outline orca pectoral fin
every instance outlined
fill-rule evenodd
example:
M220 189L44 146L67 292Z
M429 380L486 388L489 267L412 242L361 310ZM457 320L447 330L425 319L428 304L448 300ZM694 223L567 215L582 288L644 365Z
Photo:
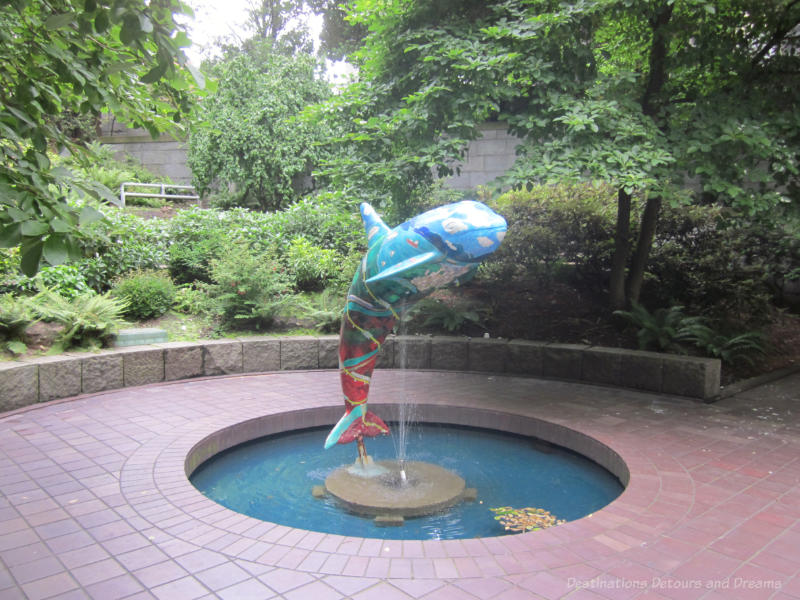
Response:
M366 283L372 283L401 274L414 268L422 266L429 263L438 261L442 255L437 252L426 252L412 257L383 270L366 280Z

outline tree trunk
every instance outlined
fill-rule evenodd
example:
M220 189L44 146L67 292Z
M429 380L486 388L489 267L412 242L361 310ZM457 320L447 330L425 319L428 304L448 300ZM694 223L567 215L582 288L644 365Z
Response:
M627 284L627 299L629 304L638 302L651 246L654 238L661 201L660 197L648 198L643 214L637 246L630 266Z
M610 275L609 286L610 305L612 310L618 310L626 308L625 282L625 270L630 250L630 225L631 197L623 188L619 188L618 195L617 218L615 236L615 245Z

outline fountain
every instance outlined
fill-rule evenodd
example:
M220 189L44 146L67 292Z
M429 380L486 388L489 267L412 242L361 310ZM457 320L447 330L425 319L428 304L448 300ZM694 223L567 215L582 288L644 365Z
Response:
M400 429L398 460L374 462L366 450L365 439L390 433L383 419L366 409L372 372L383 342L403 315L418 301L436 289L452 284L457 285L473 276L480 262L498 248L506 232L506 221L480 202L462 201L428 211L390 230L368 203L360 206L368 241L368 250L355 274L348 293L340 334L339 357L341 383L345 402L345 413L329 434L325 442L326 449L338 444L356 443L358 456L354 464L336 470L326 479L324 489L316 488L313 492L317 497L327 493L337 498L349 511L372 516L388 524L401 524L404 517L430 514L476 495L461 477L437 465L405 459L405 431ZM405 420L401 418L400 427L406 426Z
M480 203L462 202L432 210L390 230L367 204L361 208L370 246L353 279L344 312L339 347L340 379L346 411L324 441L328 452L318 452L323 429L310 429L332 420L331 406L293 414L299 420L289 430L277 425L283 415L258 418L220 432L197 445L197 453L209 458L191 472L192 483L206 496L237 512L280 525L348 536L393 539L466 539L535 530L591 515L619 495L626 475L622 466L616 476L583 456L586 436L533 418L506 420L502 415L464 407L441 418L440 406L420 402L418 408L401 401L382 405L393 420L411 411L418 420L411 444L405 423L391 424L397 434L387 437L391 427L367 408L368 393L378 353L387 335L415 302L440 286L459 283L473 275L480 261L497 248L505 232L505 221ZM348 444L356 442L356 462L344 466ZM230 434L240 439L219 453L220 442ZM366 448L367 437L376 457L396 455L396 460L373 460ZM237 434L238 429L249 432L266 431L265 437ZM406 374L390 374L401 383ZM566 449L551 445L547 441L565 445Z

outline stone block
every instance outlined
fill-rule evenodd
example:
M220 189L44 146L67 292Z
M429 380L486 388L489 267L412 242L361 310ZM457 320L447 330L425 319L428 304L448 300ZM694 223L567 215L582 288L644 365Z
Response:
M571 380L581 380L582 364L583 352L589 347L585 345L573 344L546 344L542 350L542 375L546 377Z
M664 355L662 360L663 368L663 378L661 392L679 395L706 400L720 394L720 388L721 363L719 359L692 357L669 355Z
M0 362L0 411L7 411L34 404L38 401L38 365L14 362Z
M494 372L505 372L508 354L508 340L485 338L474 338L469 341L469 371Z
M394 335L389 335L385 340L377 356L376 364L376 368L393 368L394 366L395 347L396 347Z
M538 342L523 340L513 340L508 343L507 351L508 355L506 369L510 373L540 376L542 373L542 350L546 344L542 342Z
M94 393L111 389L122 388L124 384L123 367L123 355L119 353L106 353L94 355L84 356L82 360L82 393Z
M280 347L281 355L280 366L281 370L291 370L314 369L319 368L319 342L318 338L310 336L300 336L291 338L282 338Z
M201 376L204 374L203 359L203 346L197 343L185 342L168 342L170 343L157 344L157 346L164 349L164 368L166 381L171 381Z
M622 380L622 358L628 351L623 349L599 347L591 347L584 350L582 356L582 363L581 380L591 383L600 383L614 385L620 385Z
M318 364L319 368L326 369L338 369L339 365L338 349L339 347L339 335L332 335L330 336L319 336L319 352Z
M405 369L426 369L430 368L431 360L431 338L428 336L396 336L394 342L394 368Z
M628 351L622 356L621 381L622 386L657 392L661 392L663 376L663 354L653 352L635 351Z
M430 367L433 369L464 371L469 369L469 338L460 337L435 337L431 339L431 350Z
M506 150L506 146L503 139L487 139L479 141L475 146L474 144L475 156L500 155L504 154ZM469 164L472 165L472 156L471 154ZM471 153L473 149L471 145L470 149Z
M241 341L235 340L229 341L225 340L206 342L203 345L203 374L207 376L241 373L243 369L243 362L242 357L243 353Z
M278 371L281 367L281 342L279 338L257 337L241 338L243 370L245 373Z
M135 328L133 329L124 329L119 331L115 337L113 344L114 347L125 347L141 345L147 345L167 342L168 336L166 330L155 328Z
M123 382L125 387L142 385L164 381L164 350L160 348L155 348L151 349L140 349L121 352L123 359Z
M44 402L59 398L64 398L80 394L82 390L82 367L80 358L66 355L37 358L36 362L39 367L39 401Z

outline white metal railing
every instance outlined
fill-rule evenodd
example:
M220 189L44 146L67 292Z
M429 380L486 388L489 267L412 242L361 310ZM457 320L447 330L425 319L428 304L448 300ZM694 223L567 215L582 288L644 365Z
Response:
M153 184L130 182L125 182L120 185L120 206L124 207L126 204L126 198L130 197L151 198L160 198L170 200L176 200L180 199L191 200L199 200L199 195L197 195L193 186L159 183ZM158 188L161 193L146 193L130 191L126 191L126 186L133 187L141 187ZM165 189L176 190L191 190L192 194L167 194Z

